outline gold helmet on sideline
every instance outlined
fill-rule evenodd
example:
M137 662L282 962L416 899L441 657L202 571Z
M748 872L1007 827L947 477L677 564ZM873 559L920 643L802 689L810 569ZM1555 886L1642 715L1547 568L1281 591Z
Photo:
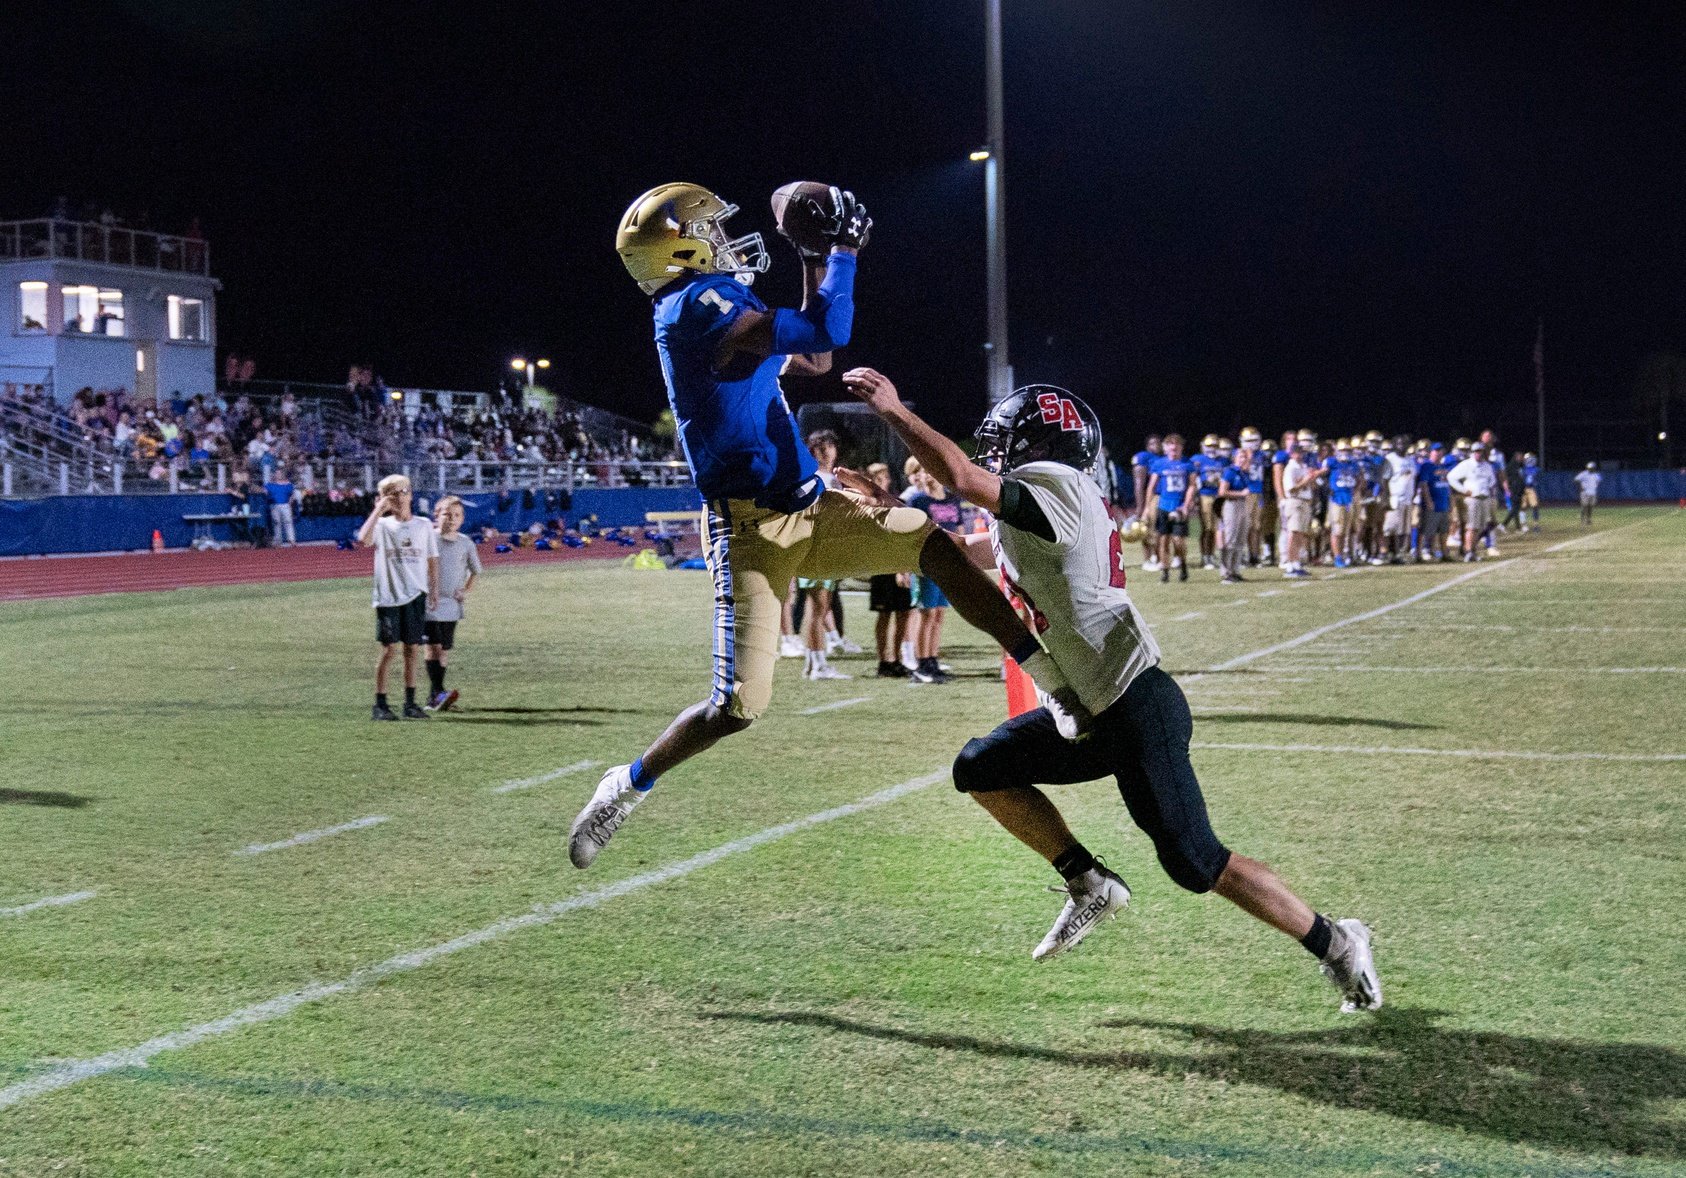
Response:
M691 183L670 183L648 190L627 208L616 235L616 249L631 276L649 296L686 271L730 274L747 285L768 268L770 260L759 232L731 239L723 223L740 210L707 189Z
M1120 531L1122 540L1127 543L1136 543L1145 539L1148 533L1145 524L1138 518L1133 518L1123 525Z
M1381 443L1386 440L1380 430L1372 429L1365 434L1363 441L1365 446L1373 449L1380 446Z
M1208 433L1202 440L1201 445L1202 451L1211 451L1216 449L1219 444L1219 439L1217 435Z
M1257 448L1262 440L1262 435L1256 427L1244 427L1240 434L1241 446Z

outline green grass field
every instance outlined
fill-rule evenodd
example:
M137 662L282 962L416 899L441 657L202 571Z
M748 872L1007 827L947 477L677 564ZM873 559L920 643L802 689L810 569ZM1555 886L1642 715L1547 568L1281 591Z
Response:
M1657 1175L1686 1173L1686 512L1613 509L1586 540L1566 512L1466 581L1273 653L1234 660L1462 578L1467 565L1368 569L1291 587L1270 573L1246 585L1132 585L1196 711L1196 760L1220 837L1273 864L1317 907L1373 923L1388 1007L1347 1017L1305 951L1215 898L1180 893L1160 872L1109 782L1055 791L1081 837L1132 882L1135 905L1069 956L1035 966L1028 955L1058 910L1052 874L946 782L958 746L1005 715L996 654L956 622L946 657L963 674L946 688L874 680L809 684L785 661L770 716L665 781L589 873L568 866L564 835L603 764L628 759L707 683L708 584L704 575L579 566L493 569L459 634L460 714L402 726L367 721L372 622L361 580L0 604L0 910L92 890L92 898L0 916L0 1174L9 1175L1246 1175ZM263 854L236 851L368 817L387 821ZM864 599L850 599L850 633L871 638Z

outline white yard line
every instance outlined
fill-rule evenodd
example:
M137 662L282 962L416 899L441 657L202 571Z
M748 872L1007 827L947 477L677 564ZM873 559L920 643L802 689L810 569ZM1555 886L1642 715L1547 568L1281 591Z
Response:
M1302 646L1335 631L1378 617L1428 598L1500 568L1506 567L1505 562L1484 565L1389 604L1318 627L1294 638L1238 656L1195 675L1189 676L1183 682L1193 681L1211 673L1232 670L1271 655Z
M870 810L950 778L947 768L897 784L855 801L768 828L676 862L494 922L450 940L403 953L355 971L336 981L317 983L241 1008L217 1019L158 1036L137 1045L92 1057L62 1061L39 1074L0 1089L0 1110L120 1069L146 1066L157 1054L184 1049L243 1028L280 1019L311 1003L363 989L386 978L426 966L451 955L524 929L544 926L573 911L597 907L613 899L694 873L726 858L822 824Z
M1172 622L1181 622L1199 619L1202 615L1202 611L1190 611L1176 617L1169 619Z
M1216 608L1232 608L1251 604L1253 598L1238 598L1238 599L1225 603Z
M801 710L799 715L813 715L852 706L869 701L872 697L857 697L833 702Z
M1283 594L1286 590L1279 589L1263 590L1255 595L1260 598L1267 598Z
M1686 667L1668 666L1613 667L1583 666L1574 667L1478 665L1428 666L1407 666L1356 664L1294 664L1288 669L1323 673L1330 672L1354 672L1408 674L1565 674L1570 675L1593 674L1637 675L1642 674L1686 674Z
M42 898L16 907L0 908L0 917L15 917L46 908L72 904L93 898L97 893L91 889L67 894Z
M1651 763L1668 762L1686 762L1686 753L1644 754L1610 753L1586 751L1554 752L1425 748L1420 747L1253 743L1249 742L1209 742L1195 741L1189 747L1199 750L1294 753L1434 756L1473 759L1512 759L1534 761L1606 761Z
M304 832L276 842L248 845L233 852L236 856L250 856L309 843L338 834L374 826L389 821L388 816L372 815L327 828Z
M530 777L506 781L490 790L494 795L528 789L544 784L562 777L598 767L602 762L595 760L583 760Z
M1586 634L1663 633L1679 635L1683 627L1649 626L1598 626L1576 625L1545 626L1446 622L1426 623L1403 621L1391 621L1383 624L1386 629L1420 631L1497 632L1526 634L1541 633L1577 633Z

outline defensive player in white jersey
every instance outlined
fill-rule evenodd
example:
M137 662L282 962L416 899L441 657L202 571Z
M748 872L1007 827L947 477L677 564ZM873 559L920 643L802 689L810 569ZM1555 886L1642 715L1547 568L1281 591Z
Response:
M1128 885L1081 844L1038 784L1070 784L1114 776L1133 821L1152 839L1161 865L1175 883L1195 893L1213 891L1307 947L1342 995L1342 1011L1377 1009L1383 1000L1370 949L1370 930L1357 919L1332 920L1314 911L1264 864L1232 852L1214 835L1189 757L1192 720L1186 700L1172 678L1159 667L1160 650L1126 590L1121 544L1104 500L1086 472L1100 449L1099 422L1086 404L1062 388L1029 385L999 402L979 427L975 460L910 412L887 377L859 367L844 375L845 384L889 424L931 474L994 517L988 535L970 537L975 560L998 565L1015 595L1031 611L1036 632L1070 690L966 743L952 768L956 787L974 797L1006 830L1047 859L1066 881L1067 902L1032 956L1040 961L1072 947L1131 898Z

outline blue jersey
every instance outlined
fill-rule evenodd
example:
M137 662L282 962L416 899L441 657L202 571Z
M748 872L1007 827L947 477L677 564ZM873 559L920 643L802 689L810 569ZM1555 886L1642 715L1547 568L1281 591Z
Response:
M1223 468L1220 472L1220 480L1224 486L1232 490L1245 491L1250 490L1251 476L1247 467L1230 465Z
M749 499L774 510L796 511L814 498L819 488L816 464L804 444L777 380L783 356L755 357L738 353L720 370L714 364L722 341L740 313L768 309L750 289L729 276L710 274L685 282L654 302L655 339L680 439L701 496L708 500L727 498Z
M1254 494L1263 494L1269 464L1262 451L1253 451L1249 458L1247 489Z
M1379 498L1386 481L1387 459L1380 453L1369 454L1361 460L1365 474L1366 496L1372 499Z
M1190 456L1189 460L1199 481L1199 494L1207 496L1215 496L1222 479L1222 474L1228 463L1219 457L1201 453Z
M1539 468L1537 464L1525 463L1522 468L1523 487L1532 489L1537 487Z
M1331 457L1323 461L1322 468L1328 475L1329 501L1332 505L1351 506L1354 500L1354 495L1362 476L1359 463L1351 459L1343 460Z
M265 491L271 503L277 506L284 506L290 502L294 493L294 485L290 482L270 482L265 484Z
M1157 490L1160 510L1168 512L1182 508L1194 469L1191 459L1182 458L1174 460L1160 456L1154 462L1150 471L1158 477Z
M1132 459L1132 465L1145 468L1151 470L1152 465L1160 456L1147 449L1136 452Z
M1451 504L1449 485L1446 480L1446 469L1443 463L1437 463L1431 460L1425 460L1418 465L1418 483L1429 491L1431 510L1438 512L1449 512Z

